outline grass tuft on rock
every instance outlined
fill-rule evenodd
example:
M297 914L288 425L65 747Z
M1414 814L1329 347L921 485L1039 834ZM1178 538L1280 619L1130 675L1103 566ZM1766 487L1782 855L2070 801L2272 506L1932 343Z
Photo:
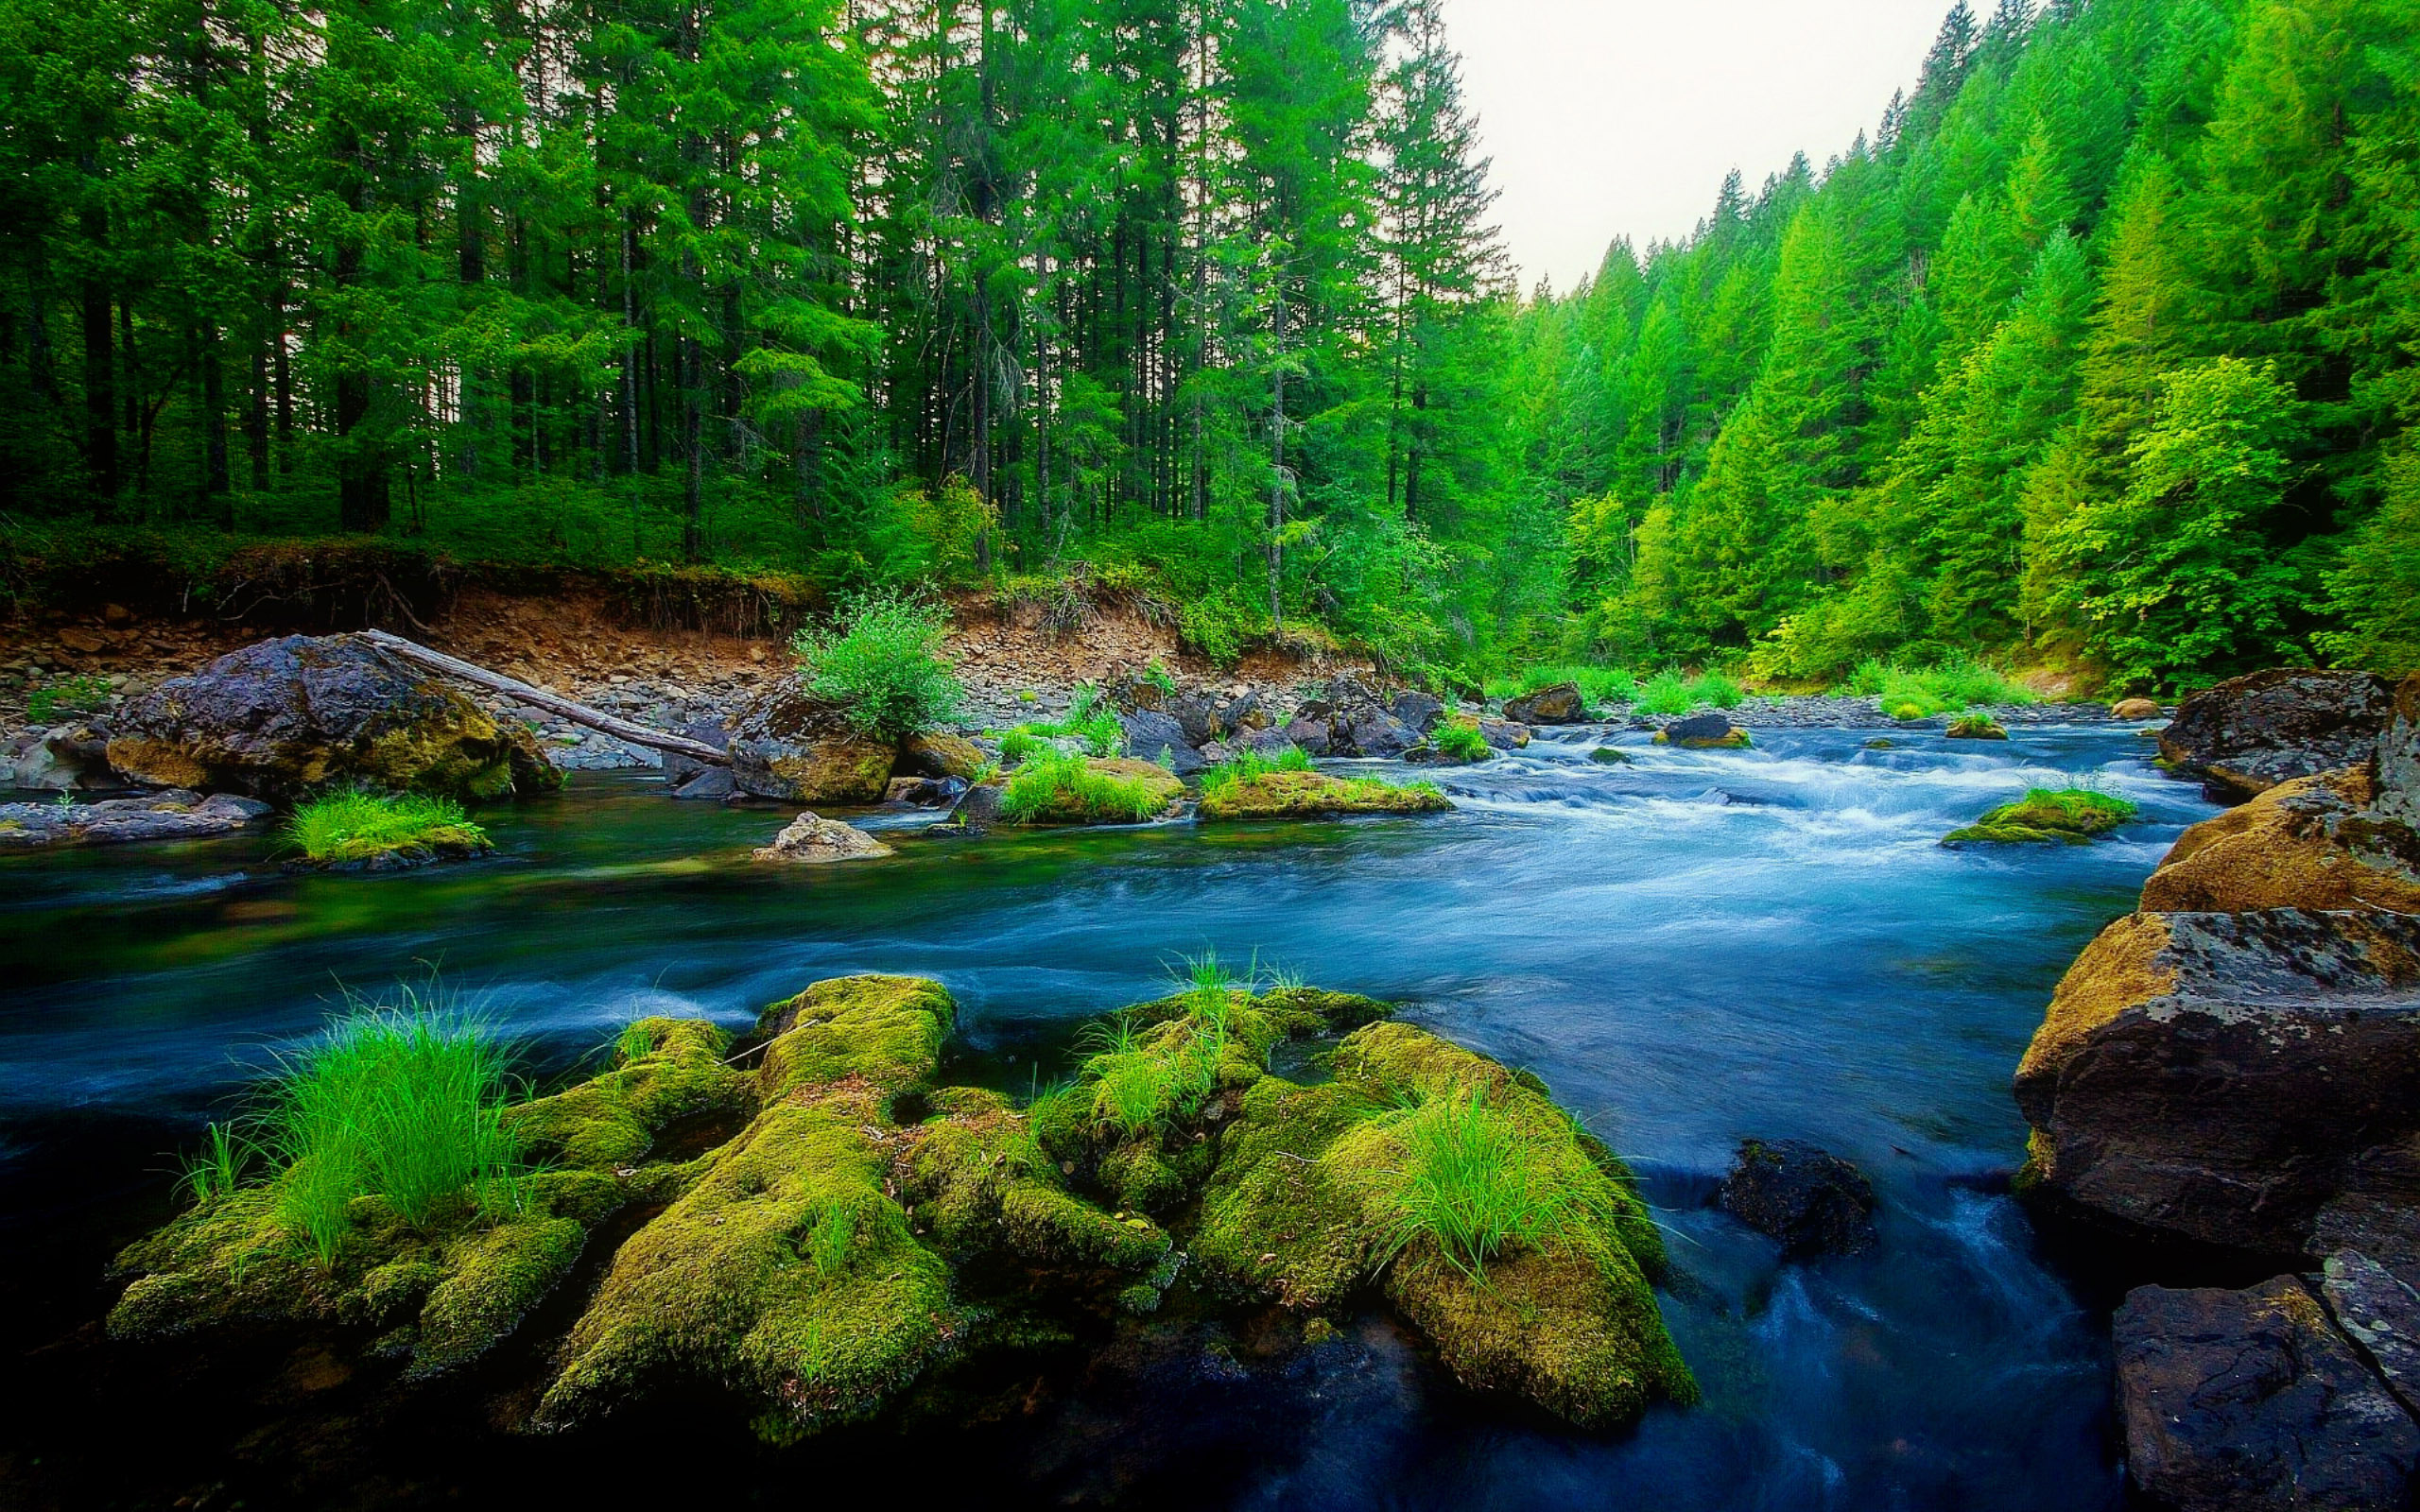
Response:
M2016 802L1994 808L1975 822L1945 836L1944 844L1984 843L2050 843L2085 844L2135 818L2137 806L2128 799L2088 788L2049 789L2034 788Z
M1171 773L1152 763L1125 759L1093 758L1039 748L1010 775L1001 797L1001 816L1012 824L1082 824L1143 822L1167 814L1181 799L1184 786Z
M1243 782L1250 782L1278 772L1310 772L1315 769L1311 757L1298 747L1288 747L1273 756L1248 749L1202 771L1201 778L1202 791L1206 795Z
M287 837L316 866L367 861L405 851L455 852L482 851L493 848L483 829L452 799L414 793L388 794L355 791L324 796L300 804L287 822Z
M1415 1093L1356 1130L1342 1156L1347 1166L1362 1166L1361 1179L1384 1233L1382 1253L1391 1259L1426 1236L1448 1262L1475 1281L1484 1280L1487 1263L1512 1247L1537 1248L1556 1237L1582 1244L1616 1218L1601 1177L1568 1142L1535 1141L1499 1106L1491 1106L1489 1087L1485 1083L1443 1093Z
M1454 806L1433 783L1425 781L1400 785L1374 778L1346 778L1306 769L1284 768L1255 771L1237 770L1213 782L1206 774L1198 817L1206 822L1272 818L1326 817L1361 814L1412 814L1448 811Z
M1458 714L1441 725L1431 735L1431 743L1438 753L1449 761L1459 763L1472 763L1489 759L1494 753L1476 721Z
M1080 743L1084 753L1098 758L1114 758L1125 754L1124 729L1100 688L1088 682L1077 688L1067 713L1058 721L1021 723L1001 738L1002 758L1012 766L1026 762L1037 753L1050 749L1053 741L1073 740Z
M966 692L941 653L951 625L946 610L923 596L879 589L860 595L848 606L837 629L801 628L792 641L802 680L814 696L842 707L851 725L869 737L896 740L950 723L962 709Z

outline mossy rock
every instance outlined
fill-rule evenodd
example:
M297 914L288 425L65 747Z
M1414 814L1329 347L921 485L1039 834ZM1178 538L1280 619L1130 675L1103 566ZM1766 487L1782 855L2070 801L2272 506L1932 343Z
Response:
M1658 731L1652 738L1652 744L1671 746L1690 750L1753 748L1754 739L1746 730L1732 726L1724 734L1717 736L1684 735L1676 739L1668 731Z
M2010 738L2007 730L1996 721L1986 716L1968 716L1953 721L1945 730L1945 738L2005 741Z
M758 1033L770 1037L758 1074L759 1093L768 1104L801 1087L854 1076L873 1085L887 1101L928 1085L942 1047L955 1027L955 1006L945 988L926 978L860 974L819 982L798 995L765 1008L759 1019Z
M1206 822L1281 818L1327 817L1371 814L1416 814L1450 811L1454 805L1431 785L1400 786L1371 778L1347 778L1321 772L1277 771L1232 782L1203 795L1197 816Z
M1184 784L1171 771L1150 761L1128 758L1081 757L1081 770L1096 782L1085 787L1063 785L1051 791L1046 801L1037 810L1013 821L1025 825L1085 825L1137 823L1166 817L1178 811L1184 796ZM1018 776L1011 774L1005 797L1019 792Z
M991 763L982 750L970 739L951 732L931 731L908 737L899 747L894 774L940 780L954 778L972 782Z
M596 1169L628 1168L643 1159L661 1131L677 1121L715 1113L743 1115L754 1107L754 1077L724 1064L731 1037L707 1021L656 1017L639 1021L627 1028L615 1049L613 1066L602 1075L565 1091L517 1106L504 1114L504 1125L519 1138L525 1154L534 1159Z
M1589 760L1594 764L1603 765L1634 765L1634 759L1626 752L1617 747L1599 747L1590 752Z
M1973 824L1953 832L1943 839L1944 845L1988 844L2085 844L2133 819L2136 808L2129 801L2084 790L2036 790L2021 800L1990 810Z
M1899 743L1888 737L1877 737L1865 741L1862 745L1862 748L1870 750L1891 750L1899 748Z

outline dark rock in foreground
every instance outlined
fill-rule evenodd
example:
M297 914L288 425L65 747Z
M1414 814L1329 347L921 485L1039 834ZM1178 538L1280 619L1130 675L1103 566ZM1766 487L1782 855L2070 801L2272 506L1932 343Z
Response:
M1876 1238L1871 1216L1876 1203L1869 1181L1854 1165L1809 1143L1792 1140L1767 1142L1751 1139L1742 1143L1719 1194L1721 1207L1749 1226L1781 1242L1786 1255L1856 1254L1871 1246Z
M2141 1489L2180 1512L2243 1512L2266 1509L2372 1511L2408 1506L2415 1461L2420 1461L2420 1430L2330 1321L2317 1299L2295 1277L2282 1276L2246 1290L2138 1288L2129 1295L2115 1319L2118 1402L2130 1474Z
M2281 782L2370 761L2392 715L2394 696L2385 680L2371 672L2278 669L2231 679L2187 698L2158 738L2161 753L2178 774L2201 779L2213 800L2230 802L2246 799Z
M399 657L357 636L289 636L244 647L130 701L120 713L108 746L109 764L137 782L239 794L281 803L292 802L331 785L354 782L475 799L554 789L562 780L526 728L498 721L469 697Z

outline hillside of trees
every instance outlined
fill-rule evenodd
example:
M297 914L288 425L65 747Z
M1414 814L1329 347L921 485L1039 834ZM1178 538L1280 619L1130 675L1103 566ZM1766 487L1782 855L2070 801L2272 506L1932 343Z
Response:
M2113 686L2174 687L2275 662L2420 662L2420 12L2383 0L2009 0L1980 21L1961 5L1879 130L1817 169L1803 158L1753 192L1735 175L1685 243L1614 249L1577 291L1513 288L1438 0L335 0L308 11L261 0L0 1L0 541L388 536L479 560L709 562L786 570L838 590L875 582L1145 584L1211 655L1312 620L1412 675L1457 681L1536 657L1740 666L1779 681L1826 682L1870 656L2079 668Z

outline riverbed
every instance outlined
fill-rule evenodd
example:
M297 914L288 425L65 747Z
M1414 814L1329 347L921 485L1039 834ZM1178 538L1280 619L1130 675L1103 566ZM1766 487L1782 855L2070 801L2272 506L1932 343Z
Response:
M2178 830L2211 812L2192 786L2162 778L2131 728L2051 726L1992 744L1901 730L1770 730L1752 751L1672 751L1632 732L1565 731L1478 766L1426 770L1461 806L1440 817L1220 829L1184 824L947 840L914 833L931 816L856 816L899 846L893 858L787 871L747 863L784 814L668 801L651 775L579 775L562 798L486 812L496 858L394 876L286 876L263 838L0 860L0 1236L17 1402L0 1465L56 1497L87 1491L167 1501L183 1483L257 1505L320 1499L334 1476L352 1505L412 1505L562 1472L560 1450L486 1432L493 1411L383 1418L312 1436L308 1389L216 1404L191 1435L150 1437L166 1468L118 1465L95 1424L147 1400L93 1361L107 1254L168 1211L171 1159L279 1047L313 1031L343 1000L432 970L520 1045L534 1081L571 1074L635 1016L702 1013L735 1027L816 978L860 971L934 975L960 1005L950 1075L1024 1091L1064 1073L1079 1021L1165 989L1182 956L1201 953L1403 1003L1406 1017L1537 1074L1640 1173L1676 1262L1664 1313L1706 1397L1612 1435L1579 1435L1465 1398L1377 1314L1324 1344L1184 1316L1128 1326L1099 1359L1055 1374L1006 1418L857 1430L828 1448L722 1454L683 1484L785 1504L804 1465L869 1472L912 1443L924 1463L978 1451L991 1501L1239 1507L2115 1508L2103 1304L2051 1261L2007 1187L2024 1140L2008 1079L2065 965L2133 896ZM1859 1257L1790 1264L1711 1204L1735 1145L1744 1137L1809 1139L1860 1165L1878 1191L1880 1246ZM2137 801L2142 820L2093 847L1952 851L1938 837L2030 787L2083 781Z

